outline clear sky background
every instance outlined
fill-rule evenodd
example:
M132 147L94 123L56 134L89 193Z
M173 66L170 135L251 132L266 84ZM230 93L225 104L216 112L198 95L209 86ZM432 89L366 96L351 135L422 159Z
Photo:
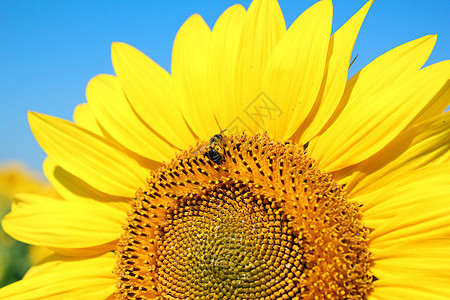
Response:
M85 87L90 78L100 73L114 74L110 57L110 46L113 41L125 42L141 50L170 72L172 44L178 29L191 14L199 13L211 28L222 12L237 1L188 0L184 1L123 1L105 0L95 1L79 0L75 1L37 0L33 1L13 0L0 0L0 165L11 160L20 160L36 171L41 172L41 165L46 155L40 148L29 128L26 115L28 110L44 113L72 120L73 107L85 101ZM398 45L428 34L438 34L437 44L426 65L450 58L450 0L376 0L368 14L360 32L353 54L359 56L351 68L351 76L375 58ZM366 0L334 0L333 32L365 4ZM279 0L288 26L307 8L314 4L317 0ZM247 8L251 1L246 0L239 2Z

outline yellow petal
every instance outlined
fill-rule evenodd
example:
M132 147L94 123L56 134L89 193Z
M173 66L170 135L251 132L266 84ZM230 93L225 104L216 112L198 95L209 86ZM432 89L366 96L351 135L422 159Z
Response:
M347 84L344 93L343 98L347 100L349 105L353 102L359 102L368 96L386 88L391 85L395 85L402 82L416 71L420 69L427 60L432 51L436 41L436 35L428 35L401 45L382 55L373 61L350 79Z
M440 273L446 274L450 274L450 258L448 255L450 247L440 247L437 245L433 248L421 247L420 245L406 244L402 244L403 247L393 247L379 251L379 249L372 253L376 258L376 269L384 273L385 274L384 278L393 277L400 274L405 274L413 272L421 273L422 272L434 273L436 275ZM414 246L414 249L409 247ZM408 251L405 251L405 247Z
M86 103L82 103L84 104L77 105L74 111L73 118L74 122L81 127L97 134L97 135L104 136L104 135L95 117L92 112L91 107Z
M436 35L429 35L401 45L384 54L373 61L350 79L347 83L338 107L325 126L321 129L321 133L325 132L328 127L332 126L334 121L341 113L344 108L355 102L361 103L362 99L366 99L372 95L384 90L393 85L404 82L416 71L420 69L426 61L431 53L436 41Z
M115 250L117 246L117 240L113 240L106 243L88 247L82 248L66 248L48 247L49 250L64 256L73 257L89 257L98 255Z
M0 298L5 300L42 299L104 299L114 293L116 281L113 274L113 270L115 262L115 255L111 252L104 255L87 259L78 260L66 258L61 258L53 260L32 268L33 276L31 276L0 289Z
M29 113L29 122L34 135L44 150L57 164L95 188L105 193L117 196L128 197L132 196L139 186L143 186L148 172L148 170L140 166L136 161L119 150L112 143L105 139L81 128L73 123L58 118L35 113Z
M290 138L307 117L316 100L323 78L331 30L332 18L332 6L331 1L326 0L319 2L304 12L291 26L278 45L270 58L266 68L263 80L263 90L268 96L267 103L273 103L274 108L270 110L260 107L250 107L256 110L252 114L258 124L276 139L285 140Z
M422 122L435 117L443 113L447 109L450 104L450 81L447 82L423 110L421 111L413 122L414 124L418 124Z
M216 99L207 94L207 61L208 49L211 36L211 31L209 27L199 15L195 14L188 19L179 30L174 41L172 59L172 76L175 88L178 103L184 117L196 135L201 138L206 138L216 133L220 130L217 126L212 109L213 103Z
M414 241L425 243L431 241L446 240L450 234L450 207L448 204L449 200L449 190L445 189L447 197L438 199L432 197L427 201L404 210L394 217L388 220L373 230L371 234L371 248L376 249L390 247L399 243L405 243Z
M390 86L385 90L375 94L361 96L360 101L355 101L348 105L339 117L325 133L310 143L310 150L313 157L319 161L320 166L328 171L339 170L362 161L378 152L396 137L399 133L405 129L418 114L433 98L449 79L450 61L445 61L431 66L414 73L409 79L398 85Z
M126 213L96 201L86 202L62 201L47 197L46 201L33 202L9 213L3 220L2 225L5 231L16 239L31 244L54 249L61 248L85 248L108 243L115 240L119 239L122 231L121 225L126 223Z
M261 91L263 74L268 60L286 30L283 14L276 0L257 0L252 2L245 17L239 44L234 74L235 96L229 101L235 101L237 105L236 117L231 123L226 125L230 132L234 134L244 131L251 132L262 131L260 124L256 123L253 116L252 106L252 102L257 101Z
M450 295L448 285L448 277L444 276L430 278L425 274L421 276L417 276L416 274L405 274L402 276L384 280L379 280L374 282L374 290L372 291L369 299L391 300L394 299L426 299L445 300L450 298Z
M35 205L46 201L50 198L49 196L37 194L27 193L17 193L19 194L14 194L13 201L11 207L11 211L14 212L23 208L31 205ZM57 201L61 200L63 199L51 198Z
M99 201L114 208L116 208L126 212L130 210L131 197L126 198L124 197L117 197L103 193L100 191L95 189L79 178L76 177L59 166L55 164L51 158L46 158L43 164L43 170L45 175L53 187L65 200L79 202Z
M150 129L179 149L183 149L194 143L195 139L182 116L175 98L172 79L168 73L153 61L135 48L123 43L113 43L112 48L112 60L115 71L126 96L134 110Z
M124 95L117 77L109 75L99 75L91 79L87 87L86 94L88 102L95 116L108 133L124 147L144 157L157 161L167 160L171 158L177 150L168 143L157 133L148 128L135 113Z
M214 116L222 129L228 128L236 117L237 106L234 95L234 76L233 71L235 67L236 59L243 23L245 16L245 9L240 5L234 5L228 9L220 16L215 25L212 32L208 55L207 74L207 82L206 86L213 108ZM230 127L228 130L233 131Z
M394 140L381 151L363 163L353 167L352 174L348 177L341 180L342 183L346 183L353 196L362 196L376 191L406 174L425 166L430 165L437 165L446 162L450 162L450 145L449 141L450 131L450 112L425 121L404 131ZM338 177L343 177L343 174L337 174Z
M416 282L411 288L419 291L428 289L430 294L426 299L430 299L431 295L436 296L450 295L448 288L448 284L450 268L450 259L448 255L450 248L450 242L441 240L436 240L431 242L429 241L423 241L419 243L399 243L393 246L380 249L372 249L372 253L375 258L375 265L373 269L374 275L381 280L375 283L376 284L375 290L380 287L394 281L403 282ZM446 285L441 283L447 282Z
M374 193L370 200L365 202L362 208L365 223L369 226L375 221L379 221L378 224L381 224L387 220L397 215L404 210L421 203L432 203L442 198L450 198L450 165L439 165L437 166L429 166L406 174L388 183L376 193ZM353 200L361 203L356 196Z
M48 259L52 256L55 255L55 252L47 248L43 247L35 246L31 246L30 248L29 246L29 250L28 254L31 266L32 265L36 265L41 262ZM29 274L29 272L26 273Z
M347 82L348 70L352 52L358 33L366 15L374 0L369 1L330 38L327 61L324 77L324 81L313 109L310 113L306 121L298 131L296 135L295 141L299 141L301 144L305 144L316 136L327 122L338 107L341 98Z

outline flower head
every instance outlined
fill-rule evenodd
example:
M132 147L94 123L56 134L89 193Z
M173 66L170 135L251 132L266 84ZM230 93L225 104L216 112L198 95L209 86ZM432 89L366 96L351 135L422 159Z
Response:
M347 81L347 75L356 36L372 0L331 36L332 4L329 0L319 2L307 10L286 30L282 13L276 0L255 0L247 11L238 4L225 11L211 30L198 14L189 18L181 28L174 42L171 75L133 47L120 43L112 44L112 58L116 75L99 75L90 81L86 91L88 103L78 106L74 115L75 123L31 112L29 118L34 135L49 156L44 163L45 174L64 200L28 196L27 203L7 216L3 222L4 229L18 240L47 247L56 252L55 256L33 267L24 281L0 290L1 296L18 294L34 297L85 295L89 298L156 299L366 299L450 296L445 284L448 280L449 221L449 113L443 113L449 103L448 84L450 66L448 60L422 69L435 43L435 36L426 36L399 46L378 58Z
M21 164L17 162L11 162L0 166L0 218L2 218L10 211L13 200L13 196L16 195L14 200L13 209L21 205L21 194L30 193L36 195L56 196L56 193L49 184L28 170ZM11 238L0 227L0 287L4 286L21 279L30 266L30 262L32 263L43 257L48 255L49 251L41 247L30 247Z

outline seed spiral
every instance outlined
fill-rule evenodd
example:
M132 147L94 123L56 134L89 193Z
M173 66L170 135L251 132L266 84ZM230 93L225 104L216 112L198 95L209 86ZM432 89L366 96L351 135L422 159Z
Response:
M299 294L295 272L300 273L302 266L301 261L300 242L289 227L288 222L275 206L262 196L258 201L252 201L255 197L248 187L241 183L232 183L219 186L195 199L181 201L177 208L169 212L167 219L172 220L165 228L165 234L161 236L162 244L158 250L159 261L158 286L163 298L172 299L209 299L211 294L217 299L264 299L271 296L278 299L283 293L291 298ZM166 249L178 249L173 251Z
M340 299L365 299L370 292L374 278L370 272L372 261L368 246L369 229L362 224L358 205L349 201L344 187L337 184L330 175L317 169L315 162L307 155L302 146L272 141L264 135L249 137L242 135L234 137L224 137L224 159L221 165L214 164L204 153L193 154L192 149L181 153L176 159L150 174L146 187L138 190L124 232L116 250L117 262L115 273L118 280L116 298L123 299L311 299L319 298Z

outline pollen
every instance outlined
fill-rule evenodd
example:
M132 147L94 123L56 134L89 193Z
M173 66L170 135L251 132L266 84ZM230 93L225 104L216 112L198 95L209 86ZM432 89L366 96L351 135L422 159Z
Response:
M138 190L121 239L116 250L117 261L115 272L117 279L116 298L122 299L366 299L371 290L374 278L369 271L373 263L369 249L369 229L364 227L358 205L349 201L345 187L337 184L330 175L318 169L316 164L303 147L287 142L274 142L264 135L251 136L240 135L224 137L221 165L215 163L207 156L207 150L196 152L191 149L183 152L177 158L151 173L144 188Z

